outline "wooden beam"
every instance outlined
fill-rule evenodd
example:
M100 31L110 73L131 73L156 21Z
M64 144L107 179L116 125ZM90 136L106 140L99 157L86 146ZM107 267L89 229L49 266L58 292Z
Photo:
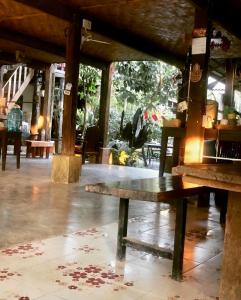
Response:
M0 61L4 63L5 64L12 64L16 63L16 58L14 54L6 52L2 52L1 50L0 55Z
M0 61L1 63L6 65L13 64L17 64L20 62L16 60L16 55L13 53L8 52L4 51L1 51L0 54ZM46 67L50 65L50 64L43 61L36 60L28 57L27 59L26 57L26 61L21 62L29 67L34 68L32 69L37 69L41 70L46 68Z
M72 16L76 13L80 13L81 22L85 18L92 22L92 31L104 36L133 49L137 51L145 53L149 55L154 58L162 60L168 63L173 64L179 66L183 66L185 61L185 57L174 54L155 43L150 39L145 38L132 33L127 29L121 29L114 26L102 20L93 17L89 14L85 12L83 13L77 8L71 7L57 0L53 1L45 0L34 1L30 0L13 0L15 1L45 12L46 13L65 20L72 22Z
M65 57L65 48L43 40L41 40L32 36L28 35L8 29L2 28L0 31L0 38L7 41L11 41L31 48L46 52L60 57L61 58Z
M80 51L79 63L90 66L94 67L101 70L105 70L107 69L110 62L105 61L101 60L99 60L91 56L84 54L81 52Z
M66 60L65 59L65 47L62 47L53 43L47 42L43 40L36 38L32 36L21 33L7 29L5 29L0 31L0 39L17 43L17 44L48 53L58 57L62 61ZM80 63L87 65L89 65L100 69L104 69L107 68L108 62L97 59L89 55L83 54L85 53L80 53L79 55L79 59ZM29 63L37 66L46 63L30 59L32 61ZM0 55L0 60L1 58L1 53ZM56 62L58 61L54 61L52 62Z
M73 19L73 14L77 12L76 11L74 12L72 8L64 3L57 0L53 1L54 0L48 1L50 0L38 0L34 1L30 0L15 0L13 1L18 2L28 6L30 6L41 11L43 11L48 14L52 15L58 18L71 22Z

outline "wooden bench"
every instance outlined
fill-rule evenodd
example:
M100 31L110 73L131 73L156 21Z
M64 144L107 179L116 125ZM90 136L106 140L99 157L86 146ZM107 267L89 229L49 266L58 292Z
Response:
M88 192L115 196L120 198L119 207L118 235L117 248L117 257L121 260L125 258L126 246L129 246L173 260L172 274L172 278L176 280L182 280L183 257L186 221L187 203L186 197L199 194L199 193L203 192L203 187L198 185L183 182L181 176L170 176L166 177L141 179L108 183L103 183L86 185L85 190ZM154 202L163 202L176 205L176 221L174 243L174 249L170 249L160 248L160 247L127 237L128 215L129 199Z
M27 148L26 153L26 157L29 158L31 154L33 159L34 158L39 155L42 159L45 151L46 154L46 158L50 158L49 157L50 150L53 150L54 146L54 141L47 141L29 140L25 140Z

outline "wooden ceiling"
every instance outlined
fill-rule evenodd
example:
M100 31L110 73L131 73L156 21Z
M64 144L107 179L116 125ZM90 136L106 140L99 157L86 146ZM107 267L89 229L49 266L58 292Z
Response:
M58 62L65 62L65 37L66 29L73 18L73 14L78 14L81 19L85 18L92 22L92 38L107 43L83 42L80 53L80 61L97 67L113 61L132 60L154 60L159 59L178 66L183 65L191 42L191 34L193 29L195 4L206 9L207 4L206 0L125 0L41 0L0 0L0 64L14 62L16 55L16 51L20 52L22 61L31 64L38 64ZM228 57L237 58L241 56L241 27L236 28L233 24L238 23L238 19L232 22L231 13L241 14L241 6L238 0L230 0L225 11L225 0L213 0L219 11L214 14L215 27L223 29L223 27L227 28L225 33L231 41L231 47L228 52L214 50L211 54L214 59Z

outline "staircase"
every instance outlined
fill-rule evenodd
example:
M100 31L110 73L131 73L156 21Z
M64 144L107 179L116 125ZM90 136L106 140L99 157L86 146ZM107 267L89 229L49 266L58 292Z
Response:
M30 68L20 65L14 71L8 80L4 85L1 90L1 96L5 98L6 98L6 104L8 107L13 105L19 98L23 93L26 88L30 82L34 75L34 70Z

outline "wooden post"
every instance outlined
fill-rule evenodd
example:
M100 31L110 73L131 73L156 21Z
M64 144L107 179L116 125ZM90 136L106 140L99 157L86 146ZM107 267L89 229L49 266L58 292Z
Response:
M106 147L108 143L108 134L109 114L110 107L111 89L112 85L113 65L109 64L107 68L102 69L101 90L100 102L99 117L99 123L101 138L100 142L102 143L103 147Z
M188 105L188 111L185 150L184 159L184 163L199 163L202 161L202 157L204 137L204 128L202 127L203 117L205 114L205 109L207 89L208 67L208 63L210 52L209 48L210 42L210 37L211 25L208 19L208 12L197 8L195 14L195 25L193 33L192 54L190 74L190 91Z
M63 134L62 147L62 154L67 155L73 155L74 153L75 142L76 126L76 120L77 98L78 84L79 68L79 64L80 42L81 38L80 29L80 19L76 15L73 22L68 29L67 33L66 52L66 58L65 81L64 109L63 114L63 125L62 130Z
M191 47L187 56L184 69L182 71L182 81L179 85L178 83L178 103L187 100L189 91L188 92L189 84L189 73L191 61ZM181 127L185 127L186 126L186 122L187 114L186 110L182 112L177 112L176 117L181 120Z
M79 66L80 43L81 39L81 29L80 24L81 20L79 16L75 15L67 31L66 48L66 61L65 78L64 101L63 122L62 131L63 135L62 144L62 155L55 155L53 159L52 170L52 178L53 182L66 183L78 182L81 169L81 157L74 155L75 147L76 121L77 97L78 88Z
M3 76L4 66L0 65L0 97L4 97L4 95L2 93L2 88L4 84L3 81Z
M38 80L37 76L38 72L36 69L34 72L34 80L33 78L34 86L34 90L32 104L32 108L31 125L31 134L33 135L37 135L38 133L38 121L39 97L37 89L38 89Z
M53 100L52 98L53 94L53 90L55 78L54 77L53 70L54 66L52 65L45 69L45 76L44 78L45 82L44 84L45 88L44 99L43 114L44 124L43 128L45 129L45 138L46 140L50 140L51 138L51 129L52 109L52 104Z
M226 74L225 91L225 95L224 99L223 104L226 105L233 107L234 107L234 83L235 67L236 65L233 59L226 59Z

